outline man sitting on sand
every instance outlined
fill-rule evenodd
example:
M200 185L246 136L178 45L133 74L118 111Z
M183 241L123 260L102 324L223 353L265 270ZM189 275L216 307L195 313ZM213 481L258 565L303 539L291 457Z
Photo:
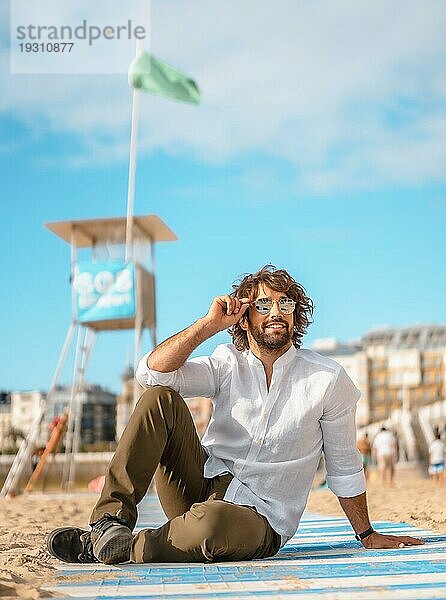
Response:
M230 295L215 297L207 314L157 347L140 361L136 378L147 389L138 402L109 465L103 490L90 518L91 532L73 527L56 528L47 538L50 554L68 562L193 562L243 560L271 557L294 535L304 510L321 454L325 455L328 487L335 493L357 536L365 548L393 548L423 543L414 537L379 534L369 522L361 457L356 447L355 408L360 394L342 367L332 360L299 346L311 320L314 305L302 286L286 272L268 265L253 275L246 275ZM137 518L137 504L142 500L154 475L159 499L169 522L157 529L144 529L132 535ZM200 443L190 413L183 399L198 396L210 397L215 408L206 433ZM228 327L234 343L218 346L211 356L189 359L190 354L204 341Z

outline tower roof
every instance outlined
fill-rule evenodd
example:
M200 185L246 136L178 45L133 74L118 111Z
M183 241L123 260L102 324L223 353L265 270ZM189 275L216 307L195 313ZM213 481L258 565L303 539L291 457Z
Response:
M98 242L109 241L113 243L124 243L126 236L126 217L113 217L109 218L64 221L45 223L46 227L69 244L74 243L76 247L81 248L94 247ZM178 240L173 231L156 215L133 216L133 226L136 226L143 235L147 236L148 241L154 242L171 241Z

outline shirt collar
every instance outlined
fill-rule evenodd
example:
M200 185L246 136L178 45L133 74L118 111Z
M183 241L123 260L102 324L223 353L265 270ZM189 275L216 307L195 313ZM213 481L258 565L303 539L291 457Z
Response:
M285 366L293 360L294 360L297 355L297 351L296 347L292 344L290 348L273 363L273 368L280 368ZM247 356L247 361L250 365L255 366L255 365L264 367L263 366L260 360L248 349Z

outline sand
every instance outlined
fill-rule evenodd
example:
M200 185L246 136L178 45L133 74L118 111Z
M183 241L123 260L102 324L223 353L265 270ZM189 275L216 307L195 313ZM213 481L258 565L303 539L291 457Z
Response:
M85 494L64 500L60 495L50 494L46 495L33 493L10 499L0 498L1 527L0 532L0 598L23 598L30 599L51 597L50 593L41 591L41 585L47 585L53 582L57 572L54 566L59 562L46 553L44 542L46 534L56 527L71 524L76 526L85 527L91 508L95 501L97 495Z
M397 522L406 522L416 527L423 528L446 534L446 479L441 486L425 477L419 470L408 470L404 469L397 472L393 486L382 487L376 471L371 471L367 483L367 495L370 517L371 521L376 520L387 520ZM314 489L310 495L309 502L307 508L312 511L327 515L340 516L345 516L339 505L338 500L329 489Z
M82 494L65 499L60 494L35 494L21 495L11 500L0 499L1 526L0 533L0 598L4 600L8 598L24 598L29 599L50 597L50 593L42 591L41 587L53 583L57 574L56 564L61 564L46 553L44 543L46 534L55 527L70 525L85 527L92 507L96 499L96 494ZM368 496L371 518L377 520L404 521L413 525L446 534L446 483L441 487L426 479L417 471L399 472L394 487L383 489L377 480L376 473L372 473L368 485ZM310 496L308 507L311 511L329 515L343 515L336 497L328 490L314 489Z

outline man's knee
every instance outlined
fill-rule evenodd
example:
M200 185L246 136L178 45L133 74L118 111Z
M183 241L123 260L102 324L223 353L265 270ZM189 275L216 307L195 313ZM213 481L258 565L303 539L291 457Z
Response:
M165 386L151 386L141 395L136 406L143 408L145 411L154 407L160 408L167 407L172 407L175 403L184 402L181 396L176 391L169 387Z
M141 395L135 407L132 419L149 419L152 424L157 423L158 419L162 419L168 428L172 427L179 412L181 404L186 404L179 394L169 387L163 386L151 386Z

